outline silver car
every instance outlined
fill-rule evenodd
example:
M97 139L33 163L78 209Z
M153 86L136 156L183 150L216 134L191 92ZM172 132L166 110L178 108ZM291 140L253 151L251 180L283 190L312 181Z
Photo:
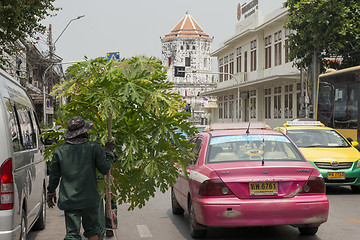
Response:
M46 165L43 159L42 151L43 147L39 139L40 130L35 116L34 107L28 95L19 83L2 70L0 70L0 240L26 239L26 235L31 228L35 228L40 230L45 228L46 220Z

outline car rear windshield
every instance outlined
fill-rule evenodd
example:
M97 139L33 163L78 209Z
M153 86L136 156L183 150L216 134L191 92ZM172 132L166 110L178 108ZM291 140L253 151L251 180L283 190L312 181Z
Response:
M298 130L288 130L287 134L294 142L298 147L308 148L315 147L333 148L336 147L350 147L349 143L338 133L336 131L327 129L302 129Z
M305 160L291 141L286 136L272 135L235 135L231 136L227 136L213 137L210 142L210 148L207 159L207 163L230 162L253 161L304 161Z

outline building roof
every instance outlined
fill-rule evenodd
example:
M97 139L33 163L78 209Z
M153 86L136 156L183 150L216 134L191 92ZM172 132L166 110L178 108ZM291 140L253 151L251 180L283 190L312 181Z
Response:
M211 40L211 39L208 34L204 33L202 29L188 12L186 14L182 19L174 28L170 33L165 35L165 37L161 40L180 39L184 39L182 38L189 39L204 39Z

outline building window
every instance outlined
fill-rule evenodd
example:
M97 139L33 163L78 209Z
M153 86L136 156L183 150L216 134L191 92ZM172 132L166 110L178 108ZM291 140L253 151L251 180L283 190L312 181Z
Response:
M281 118L281 86L279 87L275 87L274 90L274 118Z
M288 57L289 58L290 49L288 48L289 46L289 39L286 39L285 42L285 63L288 63L289 61Z
M228 74L227 74L229 71L228 67L229 57L227 56L225 57L224 58L224 74L225 72L224 77L224 81L227 81L228 79Z
M265 118L271 118L271 88L267 88L269 89L265 89L265 95L264 93L265 97Z
M234 101L234 97L235 96L231 95L229 97L229 118L233 118L233 109L234 105L233 107Z
M171 57L169 57L168 60L168 66L171 66Z
M190 66L190 57L185 57L185 66Z
M282 64L282 57L281 59L282 53L282 48L281 39L282 39L281 35L281 31L274 33L274 40L275 46L274 44L275 56L275 60L274 65L277 66Z
M223 118L223 104L222 100L223 102L223 97L219 97L219 109L218 107L219 111L218 113L219 115L219 119Z
M293 86L292 84L290 85L285 85L285 93L284 98L285 96L284 116L286 118L293 118Z
M192 50L196 50L196 47L194 46L193 45Z
M240 47L236 49L236 69L238 73L241 72L241 60L242 48Z
M219 61L219 70L220 74L219 78L219 82L223 82L223 74L220 73L223 73L224 69L223 68L223 59L222 57Z
M224 109L224 116L222 117L227 118L228 118L228 96L224 96L224 103L223 101L224 105L223 104L224 108L223 111Z
M208 66L208 59L206 58L204 58L204 68L207 68Z
M230 74L234 74L234 54L232 54L234 53L230 54L229 59L229 72Z
M288 37L293 33L293 31L289 29L285 29L285 41L284 45L285 49L284 48L285 54L285 63L289 62L291 60L287 59L289 58L290 51L289 46L289 42L290 42Z
M247 72L247 51L245 51L244 54L244 72Z
M250 71L256 71L256 54L257 42L256 40L252 40L250 45L251 47L251 54Z
M222 75L223 71L223 66L220 66L219 71L220 72L219 76L220 74L219 78L219 82L223 82L223 73Z
M256 90L252 90L251 92L250 90L250 117L251 119L255 119L256 117Z
M265 38L265 69L270 68L271 66L271 35Z
M189 50L190 48L190 46L188 45L186 45L186 50Z

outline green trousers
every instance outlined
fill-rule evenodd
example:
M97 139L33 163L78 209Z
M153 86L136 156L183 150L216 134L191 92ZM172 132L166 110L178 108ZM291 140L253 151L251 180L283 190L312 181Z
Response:
M75 210L70 210L64 211L65 215L66 233L64 240L82 240L80 233L81 223L84 229L84 237L88 238L95 235L103 236L105 231L99 223L100 222L98 213L99 205L90 208Z

